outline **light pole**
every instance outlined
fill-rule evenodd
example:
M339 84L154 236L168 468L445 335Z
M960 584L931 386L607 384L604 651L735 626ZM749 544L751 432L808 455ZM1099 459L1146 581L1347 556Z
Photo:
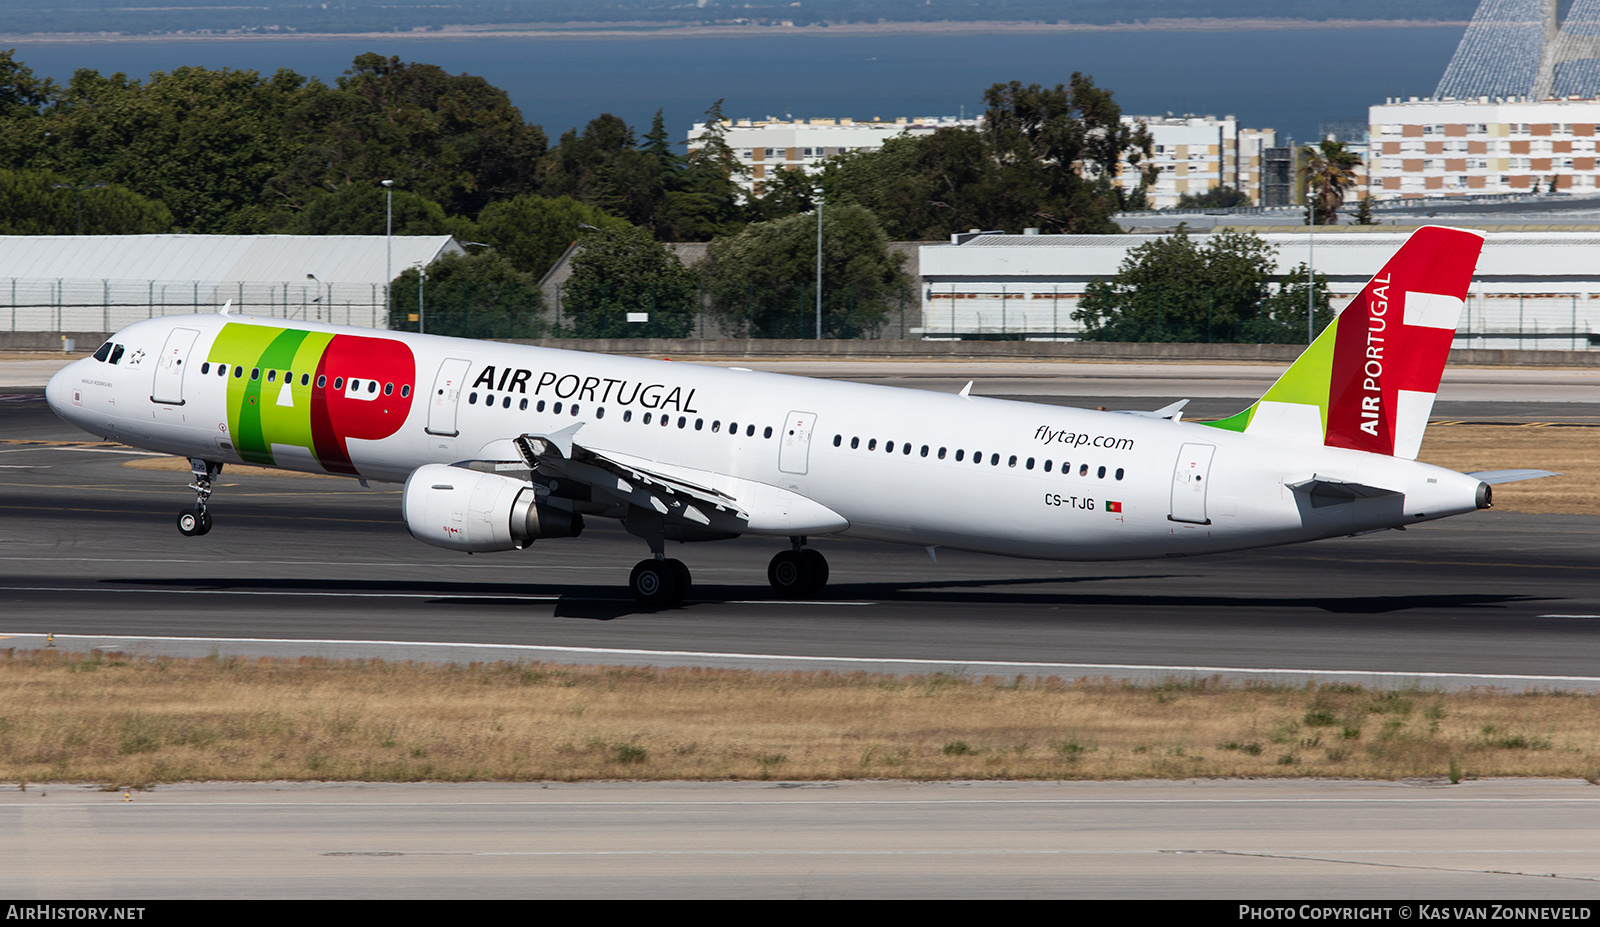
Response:
M76 196L76 235L83 236L82 193L85 190L103 188L109 185L103 183L99 183L80 186L71 184L57 183L50 185L55 189L65 189L73 191Z
M333 322L332 303L332 282L326 284L327 290L327 300L325 305L329 310L329 317L328 321ZM324 308L323 298L320 294L313 302L319 305L318 317L318 321L321 321L321 308ZM324 284L312 273L307 273L307 279L312 281L318 285L319 291Z
M392 268L392 192L394 181L390 179L386 179L380 182L386 191L386 271L385 292L386 324L390 324L388 320L392 317L392 307L391 290L393 277Z
M414 266L416 266L419 272L418 293L418 309L419 333L425 333L424 285L427 278L426 269L422 262L416 262Z
M817 217L816 279L816 340L822 340L822 222L823 188L819 186L812 189L815 198Z

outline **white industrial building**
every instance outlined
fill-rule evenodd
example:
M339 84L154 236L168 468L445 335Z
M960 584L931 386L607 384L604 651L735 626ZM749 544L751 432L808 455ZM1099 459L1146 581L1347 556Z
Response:
M144 318L212 311L231 301L234 312L386 329L386 289L392 274L464 250L449 236L125 235L121 236L0 236L0 325L11 331L110 332Z
M963 242L920 247L923 325L918 333L926 339L994 339L1075 340L1083 328L1071 318L1090 281L1113 277L1131 249L1160 236L1130 233L1126 235L999 235L957 236ZM1491 232L1485 246L1453 346L1461 348L1587 349L1600 326L1600 231ZM1259 235L1277 250L1278 274L1310 260L1316 272L1328 276L1336 310L1357 293L1405 241L1411 229L1372 231L1282 231L1277 227ZM1196 244L1203 244L1208 235L1195 233Z

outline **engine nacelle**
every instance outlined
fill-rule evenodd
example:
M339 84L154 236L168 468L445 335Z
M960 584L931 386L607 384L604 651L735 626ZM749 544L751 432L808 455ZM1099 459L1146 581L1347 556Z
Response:
M577 537L584 527L580 514L538 502L532 484L497 474L432 463L415 469L406 481L403 496L403 513L408 529L416 539L437 547L474 552L484 552L520 549L538 538Z

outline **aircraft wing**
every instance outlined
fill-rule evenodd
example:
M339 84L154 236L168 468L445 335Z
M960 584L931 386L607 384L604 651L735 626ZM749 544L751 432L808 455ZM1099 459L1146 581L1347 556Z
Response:
M674 516L709 527L716 516L726 514L748 522L751 513L740 507L734 498L718 490L616 460L571 441L575 426L552 435L523 435L513 440L524 462L533 470L578 481L641 508L651 509L665 516Z

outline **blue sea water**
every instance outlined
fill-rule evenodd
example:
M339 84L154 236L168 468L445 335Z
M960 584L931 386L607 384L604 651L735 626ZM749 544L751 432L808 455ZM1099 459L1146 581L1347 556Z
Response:
M1168 113L1234 114L1248 127L1271 127L1303 141L1314 137L1322 121L1366 122L1366 108L1391 96L1430 95L1463 33L1459 27L1368 28L1014 35L832 37L820 34L703 38L603 39L535 39L412 37L377 40L263 40L29 44L18 47L16 56L36 72L64 82L80 67L137 77L188 65L272 72L284 67L331 83L364 51L438 65L451 72L476 74L507 91L528 120L542 125L552 138L607 111L621 117L643 134L658 107L677 139L720 97L725 115L735 118L841 116L857 118L975 114L983 109L982 91L995 82L1064 83L1078 70L1112 91L1125 112L1150 116Z

